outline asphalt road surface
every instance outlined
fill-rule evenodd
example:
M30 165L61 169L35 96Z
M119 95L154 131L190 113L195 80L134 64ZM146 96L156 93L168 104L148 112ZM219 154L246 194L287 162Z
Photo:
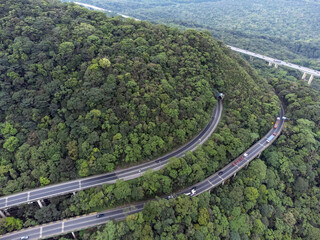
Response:
M273 58L269 57L259 54L245 50L231 46L227 46L232 50L238 52L255 57L262 59L266 61L271 62L278 65L282 65L293 69L296 69L302 72L306 72L307 73L315 76L320 77L320 71L315 70L287 62Z
M151 161L125 169L121 169L114 172L76 180L54 185L48 186L3 197L0 198L0 209L5 209L27 203L42 199L46 199L51 197L65 194L105 184L110 184L115 183L117 179L129 180L140 177L145 172L150 169L154 170L158 170L164 167L168 162L170 158L174 157L178 158L184 156L186 152L195 150L197 146L203 144L211 135L217 126L220 120L222 112L222 100L219 99L217 107L213 111L210 121L206 127L195 137L192 140L176 150L155 160Z
M86 215L47 224L37 226L32 228L19 231L0 236L0 240L10 240L19 239L23 236L29 236L29 240L34 239L45 238L70 232L95 226L106 223L110 220L120 220L126 218L126 216L139 212L143 209L144 203L140 203L127 207L119 208L103 212ZM284 118L284 111L282 108L280 114L280 120L277 128L273 128L260 140L245 152L248 155L241 154L239 157L223 168L203 181L176 194L176 195L187 194L191 192L191 190L196 188L196 192L194 194L190 194L191 197L196 196L219 185L234 175L268 147L272 144L282 131L284 124L283 116ZM275 134L273 140L269 142L266 141L269 136L273 135ZM97 214L105 214L101 217L97 219Z

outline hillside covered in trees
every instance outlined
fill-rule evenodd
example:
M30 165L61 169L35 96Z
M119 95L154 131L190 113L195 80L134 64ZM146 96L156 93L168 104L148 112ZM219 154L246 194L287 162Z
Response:
M208 239L212 240L227 239L235 240L250 239L284 240L295 239L318 240L320 234L319 175L320 151L320 99L318 93L303 82L295 83L272 77L270 81L286 106L287 115L290 119L278 140L262 154L261 158L253 161L248 168L239 172L238 176L229 181L224 185L216 188L210 193L205 193L195 198L183 197L167 200L161 199L148 203L142 212L128 217L124 222L109 222L104 226L98 227L98 231L94 230L85 230L80 233L80 237L85 240L108 239L178 239L182 240L191 239ZM198 150L196 156L201 155ZM168 170L173 168L169 165ZM58 238L62 240L67 238Z
M12 217L0 220L0 233L81 214L159 195L168 193L201 180L235 158L268 130L279 110L279 102L269 86L242 60L238 58L220 42L212 39L210 33L191 30L182 32L177 29L148 23L107 17L104 13L91 11L73 4L65 4L58 1L10 0L0 4L0 87L1 148L0 153L0 194L4 195L58 182L110 171L159 156L181 145L201 130L208 121L216 102L216 92L221 91L226 94L224 116L219 129L203 147L181 159L173 159L167 168L156 173L150 172L141 178L127 182L120 181L115 184L82 191L74 196L63 196L46 200L48 205L41 209L33 204L10 209Z
M320 18L319 13L320 9L320 5L319 1L313 0L242 0L240 1L234 0L140 0L78 0L78 2L86 3L138 18L144 20L189 28L208 29L214 37L231 45L284 60L288 60L298 64L320 70L320 31L319 24Z

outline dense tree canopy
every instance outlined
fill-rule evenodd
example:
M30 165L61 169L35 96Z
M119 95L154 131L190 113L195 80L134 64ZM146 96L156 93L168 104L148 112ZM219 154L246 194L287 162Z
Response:
M130 202L165 194L200 181L234 159L269 130L275 117L279 111L279 102L267 82L256 74L247 63L236 56L220 42L213 39L208 32L186 31L145 22L106 17L103 13L93 12L73 4L65 4L55 1L29 1L12 0L0 4L1 27L0 58L1 77L0 100L1 133L0 191L2 195L76 178L109 171L161 155L181 145L201 130L208 121L216 104L215 93L220 90L225 93L223 118L218 129L207 142L194 153L188 153L184 158L172 159L166 168L157 172L147 172L143 177L127 182L119 181L112 185L99 187L79 192L73 196L63 196L46 200L48 205L41 209L32 204L10 209L13 218L0 222L0 233L37 224L99 210ZM191 210L184 220L190 223L198 222L202 229L211 222L211 210L203 203L199 209L187 199L182 199L180 211ZM246 208L251 209L263 195L259 185L247 185L239 196L249 202ZM155 235L153 226L149 224L141 230L148 236ZM246 222L248 217L241 213L234 222ZM239 228L235 224L232 232L236 237ZM257 168L268 173L261 163ZM221 228L222 234L227 234L227 228ZM256 225L261 231L261 224L257 220ZM204 236L198 229L194 234ZM135 231L134 220L130 230ZM190 214L199 210L199 215ZM263 176L254 180L262 181ZM115 232L107 232L112 237ZM248 229L240 230L247 234ZM311 134L305 129L304 134Z

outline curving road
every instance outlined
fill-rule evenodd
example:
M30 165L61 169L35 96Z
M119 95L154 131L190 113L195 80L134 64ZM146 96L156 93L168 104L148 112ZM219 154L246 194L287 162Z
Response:
M95 176L66 182L59 184L48 186L3 197L0 198L0 209L5 209L27 203L56 196L74 192L85 189L105 184L110 184L114 183L119 179L128 180L140 177L145 172L150 169L154 170L158 170L164 167L168 163L169 159L174 157L177 158L184 156L186 152L195 150L197 146L203 144L210 136L217 126L220 120L222 112L222 101L218 98L218 105L213 111L210 122L208 124L200 133L189 142L176 150L155 160L138 165L129 168L117 170L113 172Z
M19 239L23 236L29 236L29 240L34 239L46 238L62 234L103 224L111 220L121 220L132 214L142 211L145 203L137 203L128 207L124 207L101 212L98 214L105 214L101 218L97 218L97 213L94 213L51 223L37 226L32 228L22 230L0 236L0 240L8 240ZM242 154L236 159L225 167L201 182L178 193L177 195L180 195L190 193L191 189L196 188L196 193L191 196L196 196L217 186L233 176L250 162L257 156L273 143L280 134L284 125L284 120L281 118L284 117L284 111L282 107L279 117L281 117L277 128L273 128L261 139L246 151L246 157ZM268 142L265 140L275 134L275 136L272 141Z

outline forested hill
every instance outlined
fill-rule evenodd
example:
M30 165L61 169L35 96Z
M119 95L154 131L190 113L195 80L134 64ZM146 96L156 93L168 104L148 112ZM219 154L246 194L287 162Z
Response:
M211 31L214 37L223 41L231 45L274 57L280 59L292 61L300 65L308 66L316 69L320 69L320 40L319 17L320 5L318 0L271 0L267 1L263 0L206 0L202 1L196 0L98 0L77 0L80 2L87 3L141 19L151 21L159 22L192 28L207 29Z
M74 4L61 3L57 1L9 0L0 4L0 116L1 120L0 137L0 194L3 195L57 182L109 171L161 155L181 145L201 130L208 121L216 102L214 89L224 91L229 99L230 108L239 119L228 121L234 126L248 128L255 134L248 138L253 141L262 130L267 131L266 121L272 119L279 108L272 94L268 94L261 79L255 77L245 64L241 67L237 61L226 56L231 53L212 38L208 32L182 31L164 26L130 20L124 21L119 18L107 18L104 13L91 11ZM247 123L245 119L252 119L252 124Z

